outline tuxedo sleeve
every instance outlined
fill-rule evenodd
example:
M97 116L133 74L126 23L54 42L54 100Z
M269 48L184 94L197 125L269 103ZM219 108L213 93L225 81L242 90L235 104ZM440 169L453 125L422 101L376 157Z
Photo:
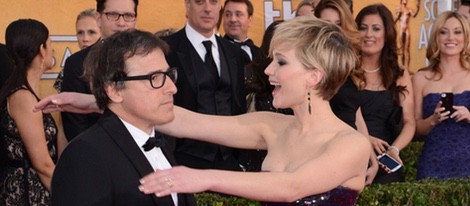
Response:
M102 160L98 154L89 143L82 141L74 141L73 144L68 145L61 156L53 175L51 188L52 190L52 206L80 206L84 205L95 206L106 206L113 202L111 193L112 183L109 177L109 172L106 168L106 163Z

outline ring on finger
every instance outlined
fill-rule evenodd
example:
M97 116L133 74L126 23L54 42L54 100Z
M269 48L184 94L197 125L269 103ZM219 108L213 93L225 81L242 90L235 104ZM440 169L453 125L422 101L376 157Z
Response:
M174 183L173 179L169 177L168 176L165 180L166 185L170 188L173 187Z

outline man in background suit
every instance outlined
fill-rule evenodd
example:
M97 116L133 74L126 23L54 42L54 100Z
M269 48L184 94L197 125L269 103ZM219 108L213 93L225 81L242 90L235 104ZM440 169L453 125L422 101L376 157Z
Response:
M249 57L252 61L257 54L259 49L248 36L248 29L250 28L252 21L252 17L254 10L253 6L250 0L226 0L224 4L223 13L223 25L225 33L224 38L229 40L244 50Z
M463 16L468 20L466 21L470 23L470 0L460 0L460 4L458 8L457 7L457 12L463 15Z
M165 56L170 66L178 68L179 80L176 84L179 92L175 96L175 104L199 113L223 115L236 115L246 112L246 102L244 92L244 66L247 61L241 49L228 41L215 35L214 30L220 15L221 5L220 0L185 0L187 22L185 27L174 34L163 38L170 46L170 53ZM234 170L241 170L234 149L210 143L186 139L177 139L175 149L175 156L179 164L195 168L208 168ZM212 51L207 52L208 48Z
M125 206L129 205L196 206L193 195L173 193L165 197L158 197L154 194L146 195L138 190L140 178L156 170L169 169L175 162L171 153L160 143L162 135L155 131L154 126L167 123L173 120L173 96L177 90L174 84L177 74L175 69L170 69L164 55L168 50L168 45L162 40L150 33L137 30L131 30L118 33L107 38L100 45L95 45L85 63L87 72L98 107L105 110L96 124L76 137L65 149L59 160L52 178L52 205L65 205L69 206L80 205L106 205ZM173 187L173 181L169 176L166 180L168 187Z
M101 32L101 38L104 39L118 31L122 31L135 28L136 23L138 0L96 0L97 22ZM84 81L82 77L83 73L83 63L90 50L91 46L77 52L70 56L65 62L62 87L62 92L75 92L91 94L91 92L87 82ZM70 141L76 136L94 124L98 120L99 116L98 114L77 114L66 112L61 113L66 138Z
M12 64L7 52L6 46L4 44L0 44L0 88L1 88L8 78L12 70Z

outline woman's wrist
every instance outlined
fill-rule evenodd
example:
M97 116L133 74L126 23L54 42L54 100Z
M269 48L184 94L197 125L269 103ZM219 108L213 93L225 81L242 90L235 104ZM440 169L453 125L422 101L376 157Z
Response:
M389 146L387 150L388 151L392 151L396 153L398 156L400 152L400 149L399 151L398 147L391 145L393 146Z

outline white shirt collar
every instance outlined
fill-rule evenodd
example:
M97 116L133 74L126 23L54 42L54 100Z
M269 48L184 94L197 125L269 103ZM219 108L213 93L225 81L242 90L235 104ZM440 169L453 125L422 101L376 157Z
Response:
M149 137L153 137L155 135L155 131L153 128L150 134L148 134L140 129L120 118L120 119L123 123L135 141L139 147L141 147L145 144Z
M210 40L212 43L213 47L218 48L216 39L215 34L212 34L211 37L208 38L199 33L187 23L186 22L185 31L187 36L194 48L197 48L201 46L203 41Z

